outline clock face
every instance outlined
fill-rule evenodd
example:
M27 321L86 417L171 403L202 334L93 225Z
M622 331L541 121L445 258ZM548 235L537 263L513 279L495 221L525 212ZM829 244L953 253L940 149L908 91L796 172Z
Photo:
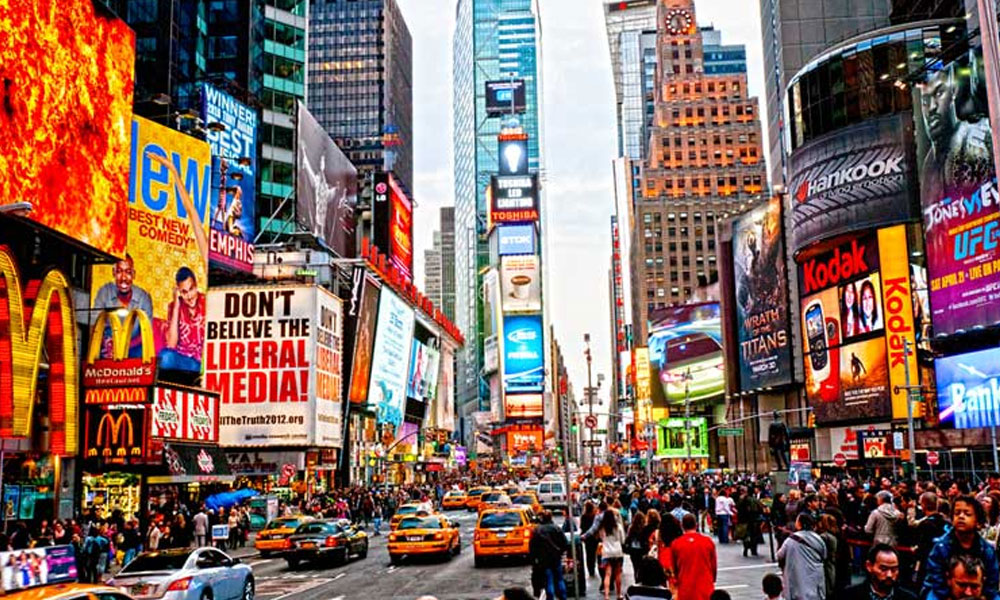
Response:
M675 8L668 11L666 18L666 27L669 33L673 35L687 34L690 33L694 26L694 19L690 12L686 9Z

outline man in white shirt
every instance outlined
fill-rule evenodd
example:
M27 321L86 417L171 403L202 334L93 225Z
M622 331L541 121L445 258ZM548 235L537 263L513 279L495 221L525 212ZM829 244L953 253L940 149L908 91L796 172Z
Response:
M209 527L209 519L203 507L202 508L193 518L193 522L195 541L196 547L202 547L206 546L206 540Z
M729 496L727 490L721 489L715 503L715 508L716 518L719 523L719 540L720 544L728 544L729 540L729 531L732 521L732 516L735 510L735 503Z

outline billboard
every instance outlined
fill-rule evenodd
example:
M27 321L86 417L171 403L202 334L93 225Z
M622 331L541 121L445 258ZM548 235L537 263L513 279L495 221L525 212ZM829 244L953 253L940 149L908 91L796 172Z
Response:
M127 256L112 266L93 267L92 309L144 311L152 322L159 371L202 372L202 359L205 336L205 291L207 287L208 240L211 180L211 159L209 147L205 142L139 117L133 117L131 124L132 139ZM92 332L109 342L112 331L106 326L103 332Z
M440 362L440 373L436 390L435 412L436 416L435 423L438 428L450 431L455 431L455 411L454 388L455 381L454 364L454 348L444 343L441 347Z
M10 593L38 586L72 583L77 581L77 561L73 545L52 546L31 548L0 552L0 579L3 593ZM42 590L37 595L47 595ZM5 490L10 486L4 485ZM5 515L4 520L9 520Z
M538 429L531 429L506 432L507 451L510 454L525 452L540 452L544 450L544 431L539 427Z
M375 335L376 317L378 313L380 287L373 278L364 277L360 303L358 310L352 361L352 368L348 398L351 404L363 404L367 402L368 390L371 368L371 360Z
M523 224L521 225L506 225L498 226L495 230L498 240L498 255L503 256L529 254L535 254L536 240L534 224Z
M84 244L118 257L125 255L129 181L130 118L132 114L135 58L133 30L123 21L96 11L90 0L20 0L4 3L4 43L0 51L0 62L3 66L5 109L0 112L0 204L31 203L20 212L28 218Z
M357 170L303 104L298 103L297 136L299 149L296 188L296 218L299 223L341 257L355 257L355 209L357 202Z
M532 223L539 220L538 195L538 182L537 175L526 175L522 176L491 176L489 209L490 208L489 218L491 223L495 224L508 223Z
M685 305L656 310L651 314L648 339L651 374L656 374L663 397L669 403L683 402L689 397L691 402L697 402L723 394L725 390L724 363L722 352L721 314L719 303L712 302Z
M485 82L485 108L488 116L497 116L506 114L523 113L527 109L525 83L524 79L509 79L507 80L495 80Z
M938 394L939 422L942 427L952 427L960 429L986 427L1000 425L1000 349L990 348L985 350L952 356L942 357L935 360L937 390Z
M255 197L256 183L256 158L257 112L206 82L201 84L201 118L206 124L219 123L225 128L208 128L206 135L212 154L212 202L209 238L210 246L209 258L212 263L235 270L253 272L254 252L253 243L257 229Z
M534 255L525 255L521 256L504 256L501 261L500 274L502 297L502 309L504 313L521 312L537 312L541 310L541 281L539 263L539 258Z
M195 389L179 389L159 386L153 389L151 409L151 435L155 438L160 438L173 441L216 444L219 440L219 414L220 400L219 395Z
M483 317L484 323L483 334L486 338L499 334L499 321L501 313L501 288L499 274L496 269L490 268L483 277Z
M869 321L863 317L870 310L881 309L881 316L876 315L870 321L874 327L881 321L884 326L884 340L887 349L890 387L893 417L898 419L907 418L906 362L915 382L919 371L916 348L918 343L915 319L915 306L919 306L918 298L912 285L906 226L901 225L878 230L878 240L882 286L881 299L869 298L870 288L863 285L861 292L861 305L863 322ZM923 416L922 406L918 403L912 407L914 418ZM909 344L910 351L908 357L904 351L904 342Z
M340 401L340 347L342 332L342 312L340 300L324 289L314 286L213 288L208 295L207 312L208 320L204 386L221 394L219 443L224 446L339 446L342 429L342 413Z
M499 166L498 171L501 176L518 175L528 175L528 143L527 136L510 137L504 138L502 134L498 144Z
M807 396L818 423L889 417L892 413L888 375L882 290L877 237L874 233L846 238L842 243L805 261L799 267L803 349Z
M543 418L543 394L507 394L504 397L504 413L506 419L518 419Z
M149 412L146 405L129 405L118 405L90 406L85 408L85 433L84 458L99 461L103 464L132 465L160 462L162 454L156 450L162 448L162 444L153 444L150 439Z
M367 402L368 409L376 411L378 423L389 423L398 427L403 419L409 359L415 318L413 309L390 290L382 289L380 297Z
M910 113L902 113L865 121L824 136L797 149L790 157L789 191L792 196L792 247L797 253L810 243L853 231L918 219L915 207L916 190L914 161L910 142L913 128Z
M390 264L398 268L408 280L412 279L413 269L413 204L392 173L386 172L374 173L374 195L372 217L373 242L388 256Z
M504 315L503 320L502 369L503 377L503 393L508 394L525 392L542 393L544 384L544 339L541 315Z
M733 222L733 252L736 304L737 333L740 350L740 386L743 391L791 383L792 374L789 342L788 285L784 247L784 229L782 225L781 196L776 196Z
M439 354L437 350L415 339L411 345L406 393L407 398L412 398L423 401L433 398L433 388L436 384L439 365Z
M975 81L973 75L983 73L982 56L978 51L946 65L936 64L925 71L923 81L913 87L917 152L933 326L935 335L949 335L1000 322L1000 214L996 209L1000 199L997 188L985 86Z
M657 428L657 437L656 456L679 459L686 459L689 455L688 442L690 438L690 457L695 458L707 458L709 454L707 422L704 417L692 417L686 421L682 418L676 418L660 420Z

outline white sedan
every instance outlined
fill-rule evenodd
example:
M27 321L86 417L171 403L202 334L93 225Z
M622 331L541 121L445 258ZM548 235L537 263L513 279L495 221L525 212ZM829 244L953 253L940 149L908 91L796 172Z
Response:
M214 548L176 549L142 553L126 565L108 584L118 588L139 600L254 600L255 586L251 567Z

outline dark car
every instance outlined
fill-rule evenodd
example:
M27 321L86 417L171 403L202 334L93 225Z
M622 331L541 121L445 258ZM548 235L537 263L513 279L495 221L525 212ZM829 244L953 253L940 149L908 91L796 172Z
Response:
M290 568L294 568L304 561L316 562L321 561L329 561L341 564L346 563L351 555L356 555L362 559L367 556L369 545L367 534L353 526L349 521L342 519L336 520L335 519L313 521L301 524L289 538L290 546L284 557Z

